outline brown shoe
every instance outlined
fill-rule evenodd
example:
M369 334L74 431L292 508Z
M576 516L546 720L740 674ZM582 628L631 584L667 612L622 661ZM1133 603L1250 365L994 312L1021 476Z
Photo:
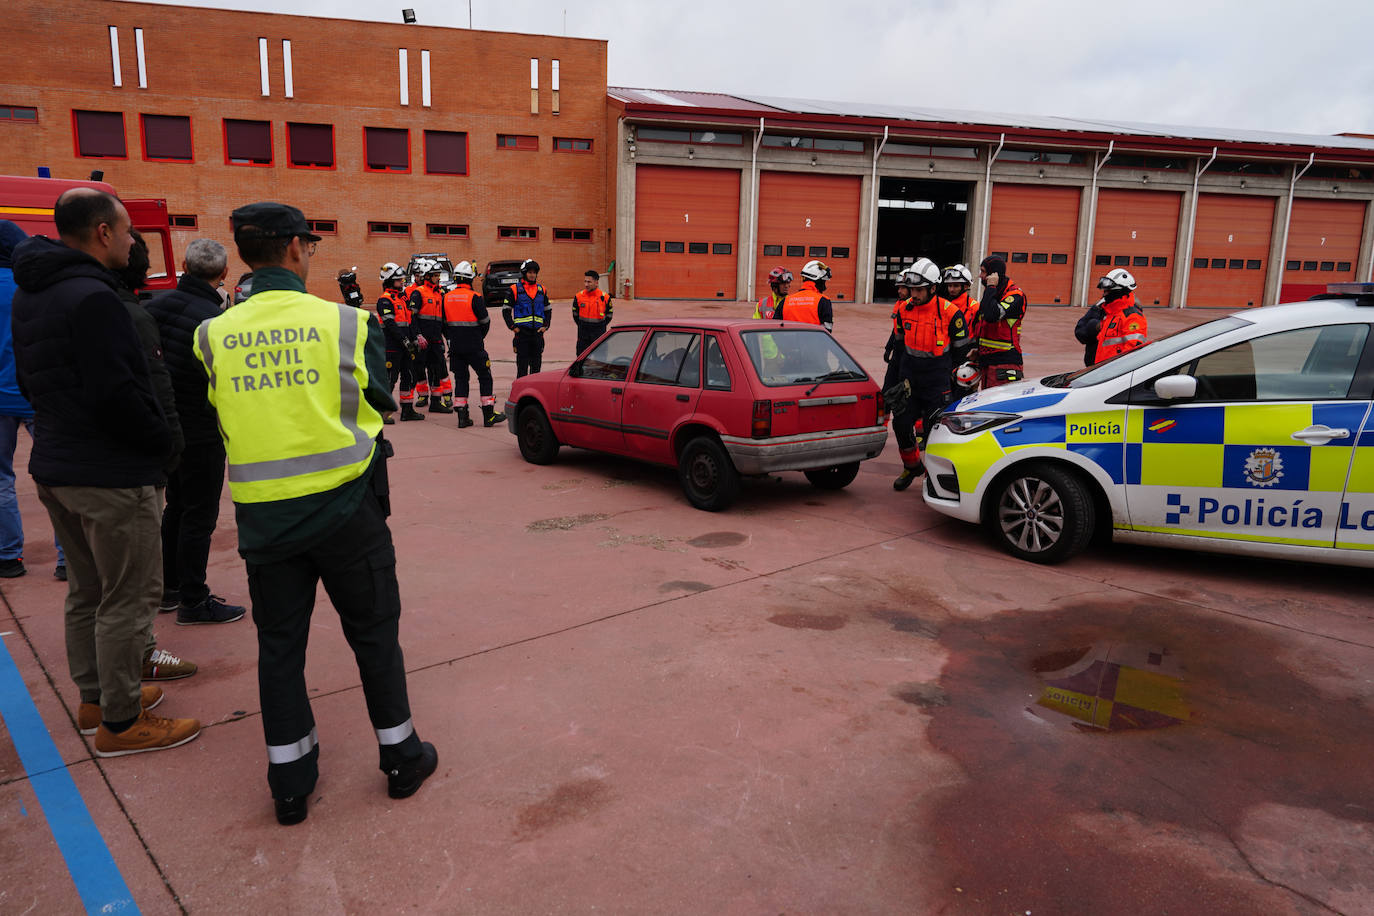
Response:
M199 720L187 718L181 719L166 718L144 711L131 727L125 731L117 734L110 732L103 723L98 727L94 744L95 755L99 757L113 757L177 747L196 738L201 730Z
M83 703L78 707L77 720L79 730L82 735L95 735L101 723L101 708L99 704ZM141 686L141 707L143 711L150 710L160 704L164 697L163 689L156 685Z
M184 660L160 648L153 651L144 661L142 671L142 681L181 679L194 675L198 669L195 663Z

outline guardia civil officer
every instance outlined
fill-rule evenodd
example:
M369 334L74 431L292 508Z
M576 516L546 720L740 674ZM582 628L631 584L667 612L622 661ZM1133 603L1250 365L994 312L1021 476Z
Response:
M505 420L505 415L496 411L490 359L483 344L490 329L490 318L482 296L473 290L472 283L477 273L469 261L461 261L453 268L457 286L443 295L442 312L455 387L455 402L459 428L472 427L468 404L470 385L470 368L478 378L484 427L491 427Z
M906 388L907 402L901 411L894 411L893 427L904 469L893 484L894 490L903 491L923 472L922 445L934 416L949 402L953 369L960 363L971 344L962 312L952 303L936 294L941 278L940 269L928 258L921 258L903 271L897 279L898 294L905 299L895 313L901 327L901 376Z
M575 295L572 307L573 316L577 332L576 358L596 341L607 329L612 319L613 308L611 304L611 296L599 288L599 273L592 268L584 273L584 288Z
M345 637L354 653L391 798L409 797L437 769L435 747L420 740L412 723L398 629L400 606L392 539L386 520L389 509L381 412L396 409L388 391L383 332L371 313L310 296L304 288L316 242L300 210L275 202L260 202L235 209L231 219L239 256L253 271L253 297L198 327L195 347L209 377L209 398L217 411L227 452L230 487L238 523L239 549L246 561L253 617L258 630L260 703L268 757L268 778L279 824L302 822L318 775L319 744L304 677L305 655L317 586L321 580L339 615Z
M444 291L441 287L442 270L439 263L424 258L416 267L422 281L409 295L409 305L418 329L416 340L422 351L419 361L423 364L427 378L429 413L452 413L452 394L444 350L444 328L442 316L442 302Z
M422 369L417 359L419 349L415 339L418 332L407 296L403 290L404 270L395 262L388 262L380 267L381 294L376 304L377 315L382 323L386 339L386 357L390 386L394 389L399 379L400 420L413 421L425 419L424 415L417 412L414 405L416 377Z
M504 294L502 313L504 322L514 333L513 346L517 367L517 377L540 371L545 342L544 337L551 323L552 315L546 291L538 282L540 264L532 259L527 259L520 264L521 279L509 287Z

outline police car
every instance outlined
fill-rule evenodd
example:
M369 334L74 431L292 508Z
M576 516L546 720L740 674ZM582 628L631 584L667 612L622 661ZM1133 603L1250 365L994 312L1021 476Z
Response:
M1241 312L1177 333L1089 368L974 393L946 409L930 436L926 457L925 502L946 515L985 525L1008 552L1041 563L1061 562L1084 548L1096 534L1121 541L1374 567L1374 340L1374 283L1335 284L1311 301Z

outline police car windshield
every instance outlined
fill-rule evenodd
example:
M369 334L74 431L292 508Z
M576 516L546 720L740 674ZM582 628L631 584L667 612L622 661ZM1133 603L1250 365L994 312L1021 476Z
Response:
M1229 316L1169 335L1090 367L1071 372L1047 377L1041 381L1044 386L1057 388L1082 388L1113 380L1160 359L1167 357L1200 342L1252 323L1239 317Z

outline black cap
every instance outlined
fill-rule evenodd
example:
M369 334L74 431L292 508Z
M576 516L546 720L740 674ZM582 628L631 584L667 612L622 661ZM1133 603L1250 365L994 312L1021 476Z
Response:
M232 212L231 223L236 241L255 238L288 238L299 237L312 241L319 241L321 237L311 232L302 211L292 206L270 201L264 201L245 205Z
M989 273L995 273L1005 276L1007 268L1006 261L1002 258L994 255L987 257L981 262L980 267Z

